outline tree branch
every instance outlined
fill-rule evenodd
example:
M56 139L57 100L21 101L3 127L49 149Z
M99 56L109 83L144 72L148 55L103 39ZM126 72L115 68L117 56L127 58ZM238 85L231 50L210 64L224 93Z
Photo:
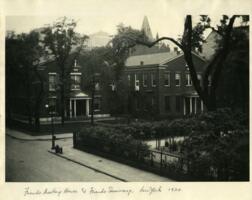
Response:
M206 100L206 97L200 85L195 68L192 57L192 20L191 15L187 15L185 22L184 29L183 37L182 42L183 47L184 57L189 68L190 75L192 79L195 89L200 97L203 101L205 104Z
M183 50L183 46L177 41L174 39L170 37L162 37L158 39L153 42L149 42L138 40L136 40L137 45L138 44L142 44L146 46L151 47L158 43L159 42L163 40L167 40L172 42L176 45L182 50Z
M212 29L212 31L213 31L217 33L221 36L224 36L223 33L222 33L218 30L215 28L211 26L208 27Z

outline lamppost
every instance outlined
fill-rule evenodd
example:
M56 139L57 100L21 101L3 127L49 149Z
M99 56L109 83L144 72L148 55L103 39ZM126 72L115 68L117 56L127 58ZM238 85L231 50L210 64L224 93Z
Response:
M94 104L95 94L98 89L99 91L99 85L98 83L98 88L96 88L96 84L97 80L100 75L100 73L93 73L92 78L92 86L91 101L91 124L94 125Z
M56 138L54 134L54 122L53 117L53 113L52 109L51 112L50 112L49 107L48 103L47 105L46 103L45 107L48 111L49 115L50 114L51 118L51 127L52 141L52 145L51 149L55 149L55 140Z

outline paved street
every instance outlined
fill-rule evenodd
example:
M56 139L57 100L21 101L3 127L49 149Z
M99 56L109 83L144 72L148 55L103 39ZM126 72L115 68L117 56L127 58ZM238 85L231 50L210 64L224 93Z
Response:
M69 181L83 181L87 182L92 181L96 182L123 181L171 181L170 179L163 177L119 163L107 159L91 154L76 150L72 148L72 140L69 136L65 139L58 140L56 143L63 147L64 153L62 158L54 154L48 152L51 145L51 140L32 140L32 137L27 140L16 139L20 136L24 136L25 134L15 131L6 129L8 135L17 135L18 137L14 138L6 135L6 181L25 182L31 181L32 182L41 182L45 181L49 182L56 181L54 182Z
M51 145L50 141L22 141L11 138L7 136L6 147L6 181L25 182L44 182L42 181L50 182L54 181L58 182L63 181L86 181L84 182L93 181L118 181L118 180L100 173L97 173L93 170L84 167L72 162L68 161L47 152Z

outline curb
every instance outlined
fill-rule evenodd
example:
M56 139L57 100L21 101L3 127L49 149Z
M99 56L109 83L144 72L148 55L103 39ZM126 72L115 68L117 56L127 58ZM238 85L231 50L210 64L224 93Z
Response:
M33 138L29 139L27 138L23 138L17 137L9 134L5 134L8 136L14 139L25 141L50 141L53 139L49 138L37 138L31 139ZM54 140L69 139L73 137L71 136L72 137L69 136L67 137L63 137L57 138Z
M114 178L123 182L129 182L126 180L121 178L108 173L95 168L88 165L86 165L80 162L69 158L60 154L55 153L52 151L48 150L48 152L56 156L63 158L67 160L75 163L87 168L94 170L94 171L108 176Z

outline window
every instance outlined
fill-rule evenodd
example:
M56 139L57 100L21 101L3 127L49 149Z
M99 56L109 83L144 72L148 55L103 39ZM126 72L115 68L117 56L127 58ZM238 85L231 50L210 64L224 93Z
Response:
M139 86L139 82L137 74L135 74L135 91L139 91L140 87Z
M170 96L165 96L164 102L165 104L165 111L170 111L171 110L170 103Z
M175 84L176 86L180 86L181 78L181 74L179 73L175 73Z
M116 91L116 86L114 82L113 82L110 84L111 88L112 91Z
M164 75L164 85L166 86L170 86L170 73L166 72Z
M95 85L95 91L99 91L100 90L100 86L99 82L96 82Z
M71 84L72 82L71 87L72 90L77 90L75 89L79 90L80 89L81 75L79 74L75 74L71 73L71 82L72 80Z
M192 82L191 77L189 73L186 73L186 86L192 86Z
M56 89L56 73L49 73L49 91L55 91Z
M151 77L152 87L156 87L156 78L155 74L151 74Z
M94 100L94 110L96 111L100 111L101 107L101 98L99 97L95 97Z
M176 111L179 112L181 111L181 96L176 96Z
M131 75L129 73L127 76L128 86L132 85L131 84Z
M143 74L143 86L146 87L147 87L147 74Z

